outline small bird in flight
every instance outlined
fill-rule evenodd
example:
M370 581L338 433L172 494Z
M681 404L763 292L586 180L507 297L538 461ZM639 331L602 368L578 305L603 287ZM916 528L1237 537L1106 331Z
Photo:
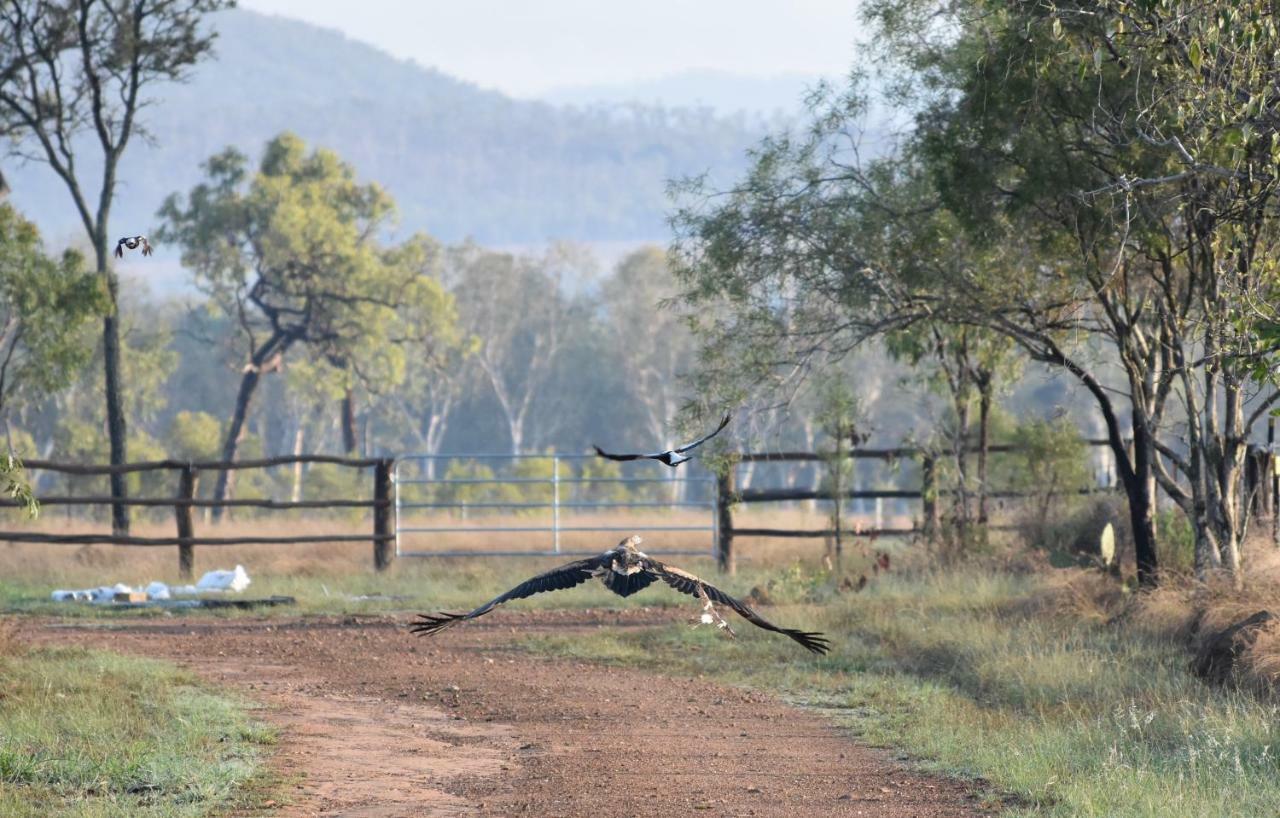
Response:
M598 446L593 446L597 454L601 457L617 461L628 461L640 459L652 459L657 460L671 467L675 467L691 459L686 453L696 448L716 435L726 427L732 417L727 413L714 431L695 441L673 449L661 452L644 454L616 454L605 452Z
M114 255L118 258L122 258L124 253L124 249L134 250L141 246L143 256L150 256L153 252L152 248L145 236L123 237L118 242L114 251Z
M497 606L511 600L527 598L538 593L573 588L596 576L610 590L622 597L630 596L659 579L682 593L701 599L704 603L703 622L713 621L727 631L727 625L714 609L713 602L726 605L752 624L763 629L785 635L815 654L825 654L830 648L829 642L822 634L779 627L765 619L748 606L692 574L654 559L635 548L641 541L640 536L631 536L598 556L569 563L534 577L466 614L445 613L423 614L409 629L420 636L434 634L460 622L483 616Z

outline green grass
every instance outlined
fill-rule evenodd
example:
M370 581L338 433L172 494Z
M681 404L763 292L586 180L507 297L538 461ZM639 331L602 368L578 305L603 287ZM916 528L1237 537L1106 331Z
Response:
M107 816L157 818L215 815L253 799L264 780L259 766L274 735L253 719L241 702L212 691L169 663L80 649L48 649L0 654L0 814L9 818L103 818Z
M361 614L462 608L469 609L537 573L564 562L567 558L489 558L430 560L405 558L395 562L389 571L379 574L366 567L342 572L322 571L303 573L254 573L250 567L251 585L240 597L292 596L298 601L295 605L247 610L174 610L112 607L80 603L53 602L48 595L56 587L83 587L93 582L86 576L82 585L73 579L32 575L0 576L0 613L42 615L69 618L197 616L279 616ZM677 595L652 592L623 601L597 583L589 583L568 593L535 597L520 604L528 608L637 607L684 603ZM99 571L95 576L145 584L146 577L133 577L123 571ZM687 566L709 576L715 573L710 561L694 559Z
M740 638L730 642L708 628L675 627L637 632L608 632L540 637L529 645L530 651L703 675L782 694L786 699L821 710L870 744L903 750L924 767L950 774L985 779L1009 815L1100 816L1228 816L1280 814L1280 714L1275 706L1244 694L1211 690L1187 673L1185 647L1034 604L1046 594L1042 579L967 573L882 579L861 594L835 596L818 582L790 582L811 603L778 606L769 615L788 624L823 629L835 642L831 656L811 657L789 642L735 623Z

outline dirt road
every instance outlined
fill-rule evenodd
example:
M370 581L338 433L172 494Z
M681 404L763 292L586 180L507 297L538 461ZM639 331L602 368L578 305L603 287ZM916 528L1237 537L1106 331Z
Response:
M273 764L289 783L290 803L269 815L398 818L402 816L753 816L955 816L980 814L977 800L963 783L904 770L879 753L858 746L822 719L762 695L698 679L539 658L511 649L530 628L645 627L647 613L499 613L476 626L458 628L431 640L412 638L403 627L407 618L287 621L203 620L73 625L32 624L36 640L80 644L168 658L268 705L264 717L279 726L281 739Z

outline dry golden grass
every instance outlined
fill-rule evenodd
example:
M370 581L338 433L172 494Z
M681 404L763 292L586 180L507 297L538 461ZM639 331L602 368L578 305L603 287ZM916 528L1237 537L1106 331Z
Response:
M156 579L169 582L178 581L177 548L173 546L150 547L103 545L65 545L4 542L0 534L0 575L75 588L111 582L144 582ZM339 542L296 545L203 546L195 548L196 574L209 569L245 565L251 572L310 576L372 569L372 545ZM232 537L243 536L289 536L363 533L372 529L329 520L291 521L234 521L218 526L197 526L197 535ZM26 529L69 534L104 532L105 525L82 521L47 519ZM174 537L172 524L141 521L133 524L132 533L138 536Z
M112 582L178 581L176 546L66 545L6 542L0 533L0 576L73 587ZM197 572L243 564L252 575L323 576L372 571L372 544L342 542L297 545L198 546L195 550ZM617 526L625 531L561 532L562 551L600 551L632 532L645 536L645 547L653 551L712 551L711 531L648 531L649 526L710 525L710 512L561 514L561 526ZM212 524L196 516L195 535L220 537L362 535L373 532L369 517L288 517L282 514L269 517L238 519ZM405 534L401 545L405 551L535 551L551 549L550 532L511 533L468 531L444 534ZM738 558L746 563L773 564L820 560L825 550L823 538L743 538L734 539ZM734 514L736 526L818 530L827 526L826 516L816 512L747 510ZM404 526L477 528L486 526L529 527L548 525L549 515L486 516L466 520L445 515L418 516L402 521ZM54 513L20 526L24 530L66 534L105 533L106 523L73 519ZM175 533L173 521L161 519L135 519L131 533L147 537L172 537ZM845 543L851 555L884 545L854 534ZM909 525L909 520L885 520L888 525Z
M24 649L24 644L18 636L17 626L15 622L7 618L0 618L0 657L11 656L21 653Z
M1238 585L1224 578L1201 582L1187 575L1164 571L1159 589L1127 599L1117 612L1125 627L1138 630L1148 637L1170 640L1185 645L1194 654L1210 637L1264 609L1280 616L1280 553L1268 538L1259 537L1248 543L1245 550L1242 583ZM1262 627L1254 646L1242 655L1236 667L1236 677L1241 684L1266 692L1280 691L1280 628L1274 625Z

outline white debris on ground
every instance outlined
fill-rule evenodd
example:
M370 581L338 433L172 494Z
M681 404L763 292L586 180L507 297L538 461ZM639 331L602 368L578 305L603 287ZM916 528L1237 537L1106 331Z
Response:
M50 597L55 601L74 601L98 603L111 603L120 594L145 593L148 600L168 600L178 596L192 596L198 593L222 591L241 592L250 585L250 579L243 566L237 564L233 570L214 570L205 573L195 585L171 586L155 580L144 587L132 587L119 582L115 585L76 590L54 590Z
M234 570L216 570L208 572L201 577L196 586L199 591L220 590L228 590L238 592L243 591L250 583L250 579L242 565L236 565Z

